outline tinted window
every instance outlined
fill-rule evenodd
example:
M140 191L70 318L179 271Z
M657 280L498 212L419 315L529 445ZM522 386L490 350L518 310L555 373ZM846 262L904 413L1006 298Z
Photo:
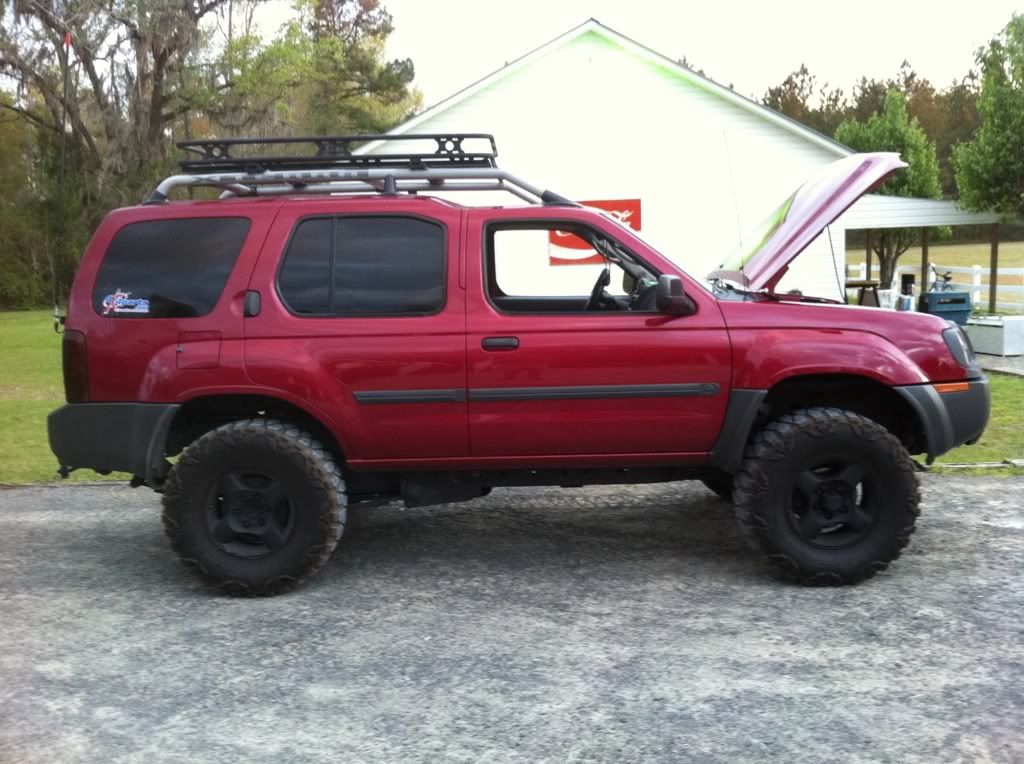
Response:
M330 258L333 224L333 219L321 218L302 221L295 230L290 242L279 276L280 293L291 310L299 314L328 314L330 310Z
M250 224L246 218L195 218L132 223L120 229L114 237L99 270L93 292L93 307L98 313L114 317L173 318L201 316L210 312L217 302L239 254Z
M296 227L279 275L279 287L282 298L294 313L341 316L425 314L439 311L444 303L445 245L443 229L437 224L413 218L391 217L340 217L305 220ZM331 263L332 241L334 257Z
M438 225L412 218L339 218L338 223L334 284L334 314L339 315L413 313L429 313L439 310L443 303L444 265L444 243L442 231Z

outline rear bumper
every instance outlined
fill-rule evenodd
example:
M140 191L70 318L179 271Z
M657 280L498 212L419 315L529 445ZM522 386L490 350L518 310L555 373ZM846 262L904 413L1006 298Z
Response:
M149 485L153 485L166 475L167 463L164 457L164 446L171 423L180 406L175 404L97 403L77 403L62 406L48 415L48 433L50 446L63 470L86 468L100 472L121 471L140 477Z
M983 433L988 421L990 410L990 395L988 379L983 378L969 381L967 391L940 393L930 384L897 387L893 388L904 397L917 412L924 429L928 462L960 445L975 443Z

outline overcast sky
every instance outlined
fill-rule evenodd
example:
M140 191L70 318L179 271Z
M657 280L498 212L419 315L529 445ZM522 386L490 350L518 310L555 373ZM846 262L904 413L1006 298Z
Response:
M821 79L848 90L861 75L883 78L894 75L905 58L938 87L961 78L973 64L975 50L1002 29L1015 11L1024 12L1024 0L973 0L967 3L915 0L859 0L843 3L820 0L707 0L700 2L641 0L384 0L396 26L388 46L388 57L413 59L417 84L427 107L591 17L657 51L676 60L684 57L723 85L733 84L740 93L757 98L803 62ZM260 15L264 30L271 33L290 13L290 2L275 0Z

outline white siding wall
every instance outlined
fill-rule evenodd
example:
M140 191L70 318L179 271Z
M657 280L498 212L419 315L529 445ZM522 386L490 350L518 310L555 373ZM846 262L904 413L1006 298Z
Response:
M671 69L645 59L593 30L551 51L415 126L411 132L478 131L496 135L500 165L535 183L576 199L641 198L644 238L694 276L704 276L741 242L740 232L754 226L816 169L838 158L836 154L721 98L708 87L686 81ZM814 295L839 295L828 239L821 237L794 264L780 288L799 288ZM833 225L832 234L840 274L845 265L844 232ZM482 195L472 201L498 202L498 195Z

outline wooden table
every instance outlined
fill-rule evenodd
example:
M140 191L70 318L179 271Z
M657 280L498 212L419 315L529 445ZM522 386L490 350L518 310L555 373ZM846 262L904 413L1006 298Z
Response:
M879 281L873 280L848 280L845 284L845 289L858 289L857 305L870 306L878 307L880 304L878 292Z

